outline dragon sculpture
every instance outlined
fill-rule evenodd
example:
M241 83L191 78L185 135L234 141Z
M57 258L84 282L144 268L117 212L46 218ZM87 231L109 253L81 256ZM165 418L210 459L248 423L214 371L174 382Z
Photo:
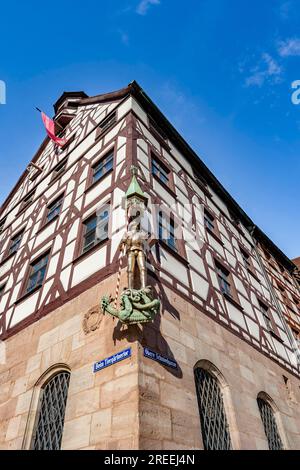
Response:
M151 287L147 287L141 290L127 289L121 294L120 310L118 310L111 305L113 299L109 296L102 297L101 304L103 311L119 319L123 324L131 324L144 323L152 321L159 310L160 302L158 299L152 299Z

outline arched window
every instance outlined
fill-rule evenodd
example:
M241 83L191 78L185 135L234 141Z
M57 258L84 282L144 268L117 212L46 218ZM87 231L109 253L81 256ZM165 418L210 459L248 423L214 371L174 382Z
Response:
M41 389L40 402L36 426L31 448L35 450L60 450L64 424L65 411L67 399L70 376L69 371L62 371L51 377Z
M226 416L224 406L222 394L218 381L211 373L204 369L198 367L194 370L201 426L203 443L206 450L227 450L231 449L231 440Z
M258 396L257 401L266 436L268 441L269 449L272 450L282 450L283 446L282 441L280 437L276 421L273 410L271 406L268 401L260 396Z

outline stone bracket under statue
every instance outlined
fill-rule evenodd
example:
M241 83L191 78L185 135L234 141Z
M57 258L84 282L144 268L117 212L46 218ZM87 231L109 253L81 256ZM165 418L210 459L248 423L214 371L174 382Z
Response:
M126 193L126 208L127 216L129 221L128 228L121 241L119 249L127 255L127 288L123 291L120 301L120 309L112 305L114 299L109 295L101 297L101 306L103 313L107 313L117 318L124 324L133 324L144 323L153 321L160 308L160 300L153 298L152 289L147 284L146 255L148 247L148 234L140 229L140 216L144 213L147 204L147 200L136 178L137 169L132 166L132 179L129 187ZM133 209L135 210L135 215L132 217Z

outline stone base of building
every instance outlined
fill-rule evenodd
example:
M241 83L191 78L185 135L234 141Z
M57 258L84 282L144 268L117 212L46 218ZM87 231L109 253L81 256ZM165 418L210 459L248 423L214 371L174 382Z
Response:
M101 296L115 290L116 277L112 276L6 340L6 364L0 366L0 449L30 449L36 419L39 391L44 379L62 368L68 368L71 374L61 449L203 449L193 367L197 364L211 370L218 379L222 389L233 449L267 449L268 445L256 400L259 393L264 392L271 397L277 408L276 416L284 447L288 449L300 449L300 399L299 380L273 361L260 353L235 335L199 311L177 293L164 286L166 301L162 303L161 312L153 324L124 326L109 316L104 316L98 308ZM130 347L131 357L95 372L92 364ZM177 370L144 356L144 346L178 363ZM125 272L121 281L124 286Z

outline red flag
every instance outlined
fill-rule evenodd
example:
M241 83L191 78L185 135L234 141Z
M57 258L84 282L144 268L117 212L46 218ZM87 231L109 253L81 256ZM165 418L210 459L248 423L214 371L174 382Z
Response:
M53 120L48 117L45 113L41 112L43 122L45 126L46 130L47 133L51 140L61 147L65 145L67 141L66 139L60 138L55 135L55 124Z

